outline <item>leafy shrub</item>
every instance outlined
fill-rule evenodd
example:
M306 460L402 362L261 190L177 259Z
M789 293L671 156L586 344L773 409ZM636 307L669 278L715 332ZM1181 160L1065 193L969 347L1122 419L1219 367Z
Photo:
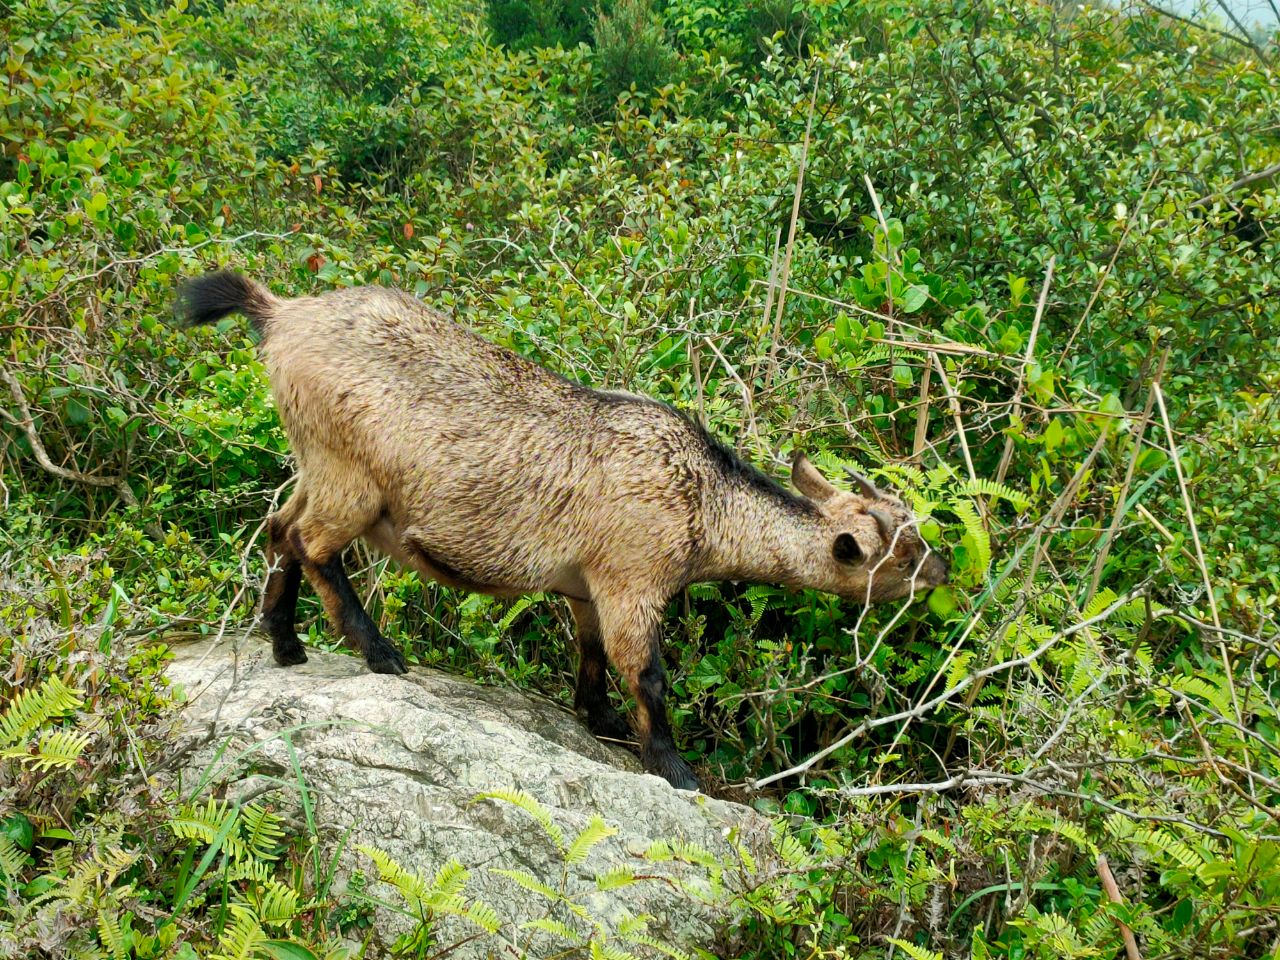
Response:
M676 78L677 55L665 38L663 25L652 9L651 0L614 0L607 12L602 9L598 11L593 25L594 59L606 94L614 95L633 86L639 91L649 91Z
M592 42L594 18L599 5L582 0L489 0L487 7L488 22L496 40L512 50L530 50L541 47L571 47Z

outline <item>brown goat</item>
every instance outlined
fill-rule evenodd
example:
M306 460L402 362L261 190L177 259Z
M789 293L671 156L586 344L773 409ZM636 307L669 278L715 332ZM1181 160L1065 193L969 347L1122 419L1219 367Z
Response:
M565 379L457 325L403 292L370 286L285 301L238 273L218 272L190 281L181 289L180 306L190 324L207 323L239 310L257 327L275 401L298 463L297 490L269 522L268 569L262 615L276 661L284 667L307 660L295 630L295 606L303 572L321 597L330 621L378 672L403 673L404 659L379 632L345 577L341 552L357 538L447 586L504 597L546 591L567 597L577 624L580 659L575 705L594 734L626 739L629 725L608 702L606 656L619 669L636 701L636 719L645 767L680 788L696 789L697 781L674 745L664 706L665 674L660 652L663 613L670 598L692 582L738 580L820 589L859 602L883 602L945 582L948 567L921 541L909 508L856 474L857 494L836 489L801 455L793 463L794 494L743 462L689 419L664 403L625 393L594 390Z

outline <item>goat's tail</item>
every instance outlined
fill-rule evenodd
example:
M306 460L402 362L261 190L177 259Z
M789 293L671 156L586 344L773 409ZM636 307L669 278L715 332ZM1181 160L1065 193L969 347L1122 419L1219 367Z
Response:
M266 333L266 322L278 309L280 302L266 287L254 280L230 270L221 270L186 280L179 286L175 314L180 323L190 326L212 323L234 312L241 312L249 318L260 337Z

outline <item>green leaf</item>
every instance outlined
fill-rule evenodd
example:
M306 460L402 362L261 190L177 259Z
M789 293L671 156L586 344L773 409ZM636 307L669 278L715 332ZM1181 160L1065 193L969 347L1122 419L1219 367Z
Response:
M918 284L913 284L904 291L901 298L901 304L905 312L909 314L918 311L928 302L929 292L926 286Z
M935 615L944 618L951 614L958 607L952 589L943 585L933 589L930 593L927 600L928 607Z
M30 820L24 815L20 813L13 813L0 824L0 832L18 846L25 851L30 851L34 838L34 829Z
M278 940L268 940L258 944L258 949L274 960L318 960L317 955L306 947L290 941Z

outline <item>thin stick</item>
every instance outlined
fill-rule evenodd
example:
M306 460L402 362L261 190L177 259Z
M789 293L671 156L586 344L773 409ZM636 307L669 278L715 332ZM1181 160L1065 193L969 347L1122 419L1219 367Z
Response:
M1098 554L1083 605L1087 607L1097 591L1104 566L1124 515L1126 502L1143 448L1143 439L1154 406L1154 390L1149 390L1134 441L1134 447L1118 499L1109 527ZM1157 383L1161 380L1171 349L1166 348L1159 361L1152 382Z
M773 326L773 338L770 345L769 366L766 372L765 387L767 390L776 371L778 342L781 336L781 324L784 312L803 187L807 163L817 92L821 71L820 67L815 71L796 181L779 286Z
M1021 413L1021 404L1025 383L1025 374L1034 357L1036 344L1056 261L1056 253L1049 258L1034 318L1031 332L1024 355L1023 364L1019 367L1013 400L1009 415L1011 421ZM1003 483L1013 454L1014 438L1010 434L1006 439L996 476L997 483Z
M922 375L917 417L912 453L912 459L919 461L926 445L929 413L930 385L932 370L932 364L925 364Z
M947 396L951 412L957 432L966 466L971 481L976 482L976 474L960 409L958 393L953 390L941 361L937 355L932 355L932 361L938 373L944 390Z
M695 383L699 420L701 424L706 425L706 417L704 395L704 389L700 370L699 353L696 337L690 332L689 337L689 349L693 375ZM692 331L694 317L695 301L691 296L689 303L689 326Z
M1110 901L1117 904L1123 904L1124 900L1120 892L1105 856L1099 854L1096 865L1097 871L1103 887ZM1121 921L1117 921L1124 942L1128 960L1142 960L1134 935L1127 925Z
M1104 621L1119 609L1144 593L1145 585L1126 594L1095 615L1054 634L1036 648L1023 656L992 665L974 672L942 692L904 711L863 721L847 734L830 744L795 766L748 783L752 789L759 789L779 780L804 772L824 758L846 746L872 729L890 724L921 717L965 690L993 674L1031 664L1059 641Z
M1214 624L1217 629L1221 631L1221 623L1190 498L1179 456L1175 437L1171 427L1161 388L1157 380L1151 385L1161 416L1185 511L1191 531L1196 555ZM1241 725L1243 721L1228 651L1225 640L1218 634L1220 652L1229 689L1236 722Z

